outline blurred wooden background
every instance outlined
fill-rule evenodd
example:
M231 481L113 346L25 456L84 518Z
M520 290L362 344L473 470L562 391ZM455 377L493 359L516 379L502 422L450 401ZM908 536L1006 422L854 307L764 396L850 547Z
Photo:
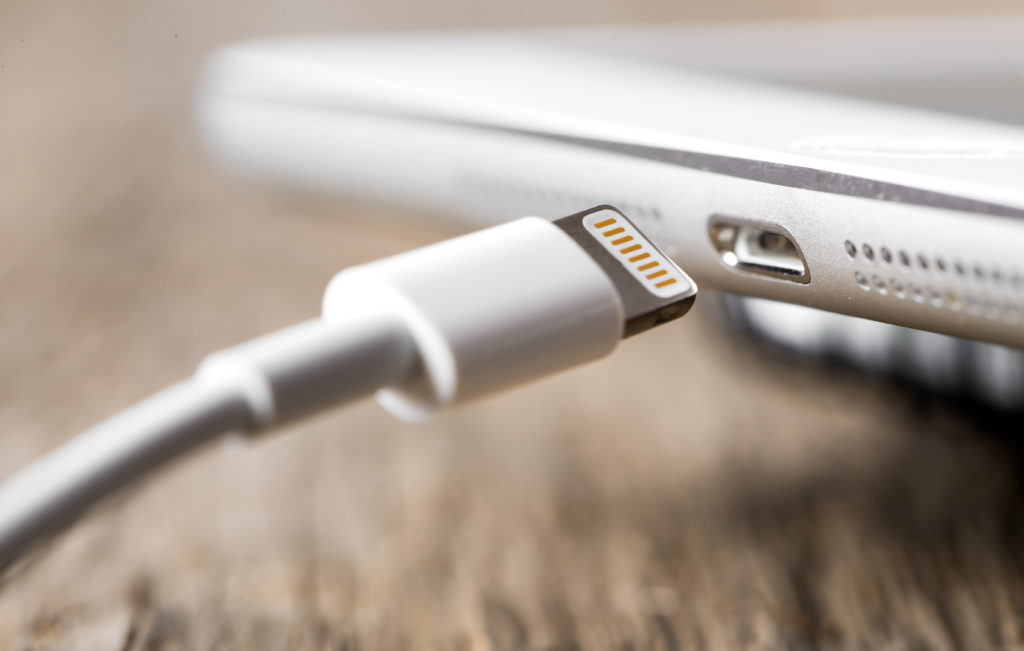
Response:
M371 405L323 417L257 443L221 445L178 466L76 529L36 565L0 590L0 647L14 649L353 649L402 648L520 649L638 648L947 649L1024 648L1024 508L1019 421L962 409L842 372L763 355L723 334L698 305L692 318L625 345L609 361L451 412L420 428L399 424ZM136 2L50 3L6 0L0 11L0 477L96 421L190 372L203 353L315 314L324 283L337 269L449 235L377 206L324 204L269 196L227 178L206 161L190 129L188 102L197 67L213 46L243 37L306 31L427 28L1016 9L1020 3L793 1L748 6L736 0L675 5L662 0L548 3L401 2L177 3Z

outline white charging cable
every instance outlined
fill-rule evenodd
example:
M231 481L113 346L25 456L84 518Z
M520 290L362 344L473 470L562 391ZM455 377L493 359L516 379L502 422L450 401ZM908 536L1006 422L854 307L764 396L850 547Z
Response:
M341 272L328 284L320 317L208 356L191 379L154 396L86 432L0 485L0 570L11 566L37 543L58 533L102 500L142 476L210 440L232 432L256 433L375 393L381 405L401 419L421 420L441 408L603 357L615 348L619 340L685 314L698 292L693 282L622 214L606 205L552 222L532 216Z

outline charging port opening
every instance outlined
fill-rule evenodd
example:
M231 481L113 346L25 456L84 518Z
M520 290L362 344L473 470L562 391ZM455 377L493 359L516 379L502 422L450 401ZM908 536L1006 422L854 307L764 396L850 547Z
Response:
M772 277L805 284L810 282L810 276L806 261L791 235L779 226L775 225L716 215L709 221L709 234L712 242L724 264L735 270Z

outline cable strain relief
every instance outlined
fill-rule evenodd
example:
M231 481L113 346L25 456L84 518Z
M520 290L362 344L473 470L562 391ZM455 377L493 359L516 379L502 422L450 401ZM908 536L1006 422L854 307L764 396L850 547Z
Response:
M352 311L390 315L401 322L415 346L419 373L400 385L382 388L374 394L379 404L395 417L407 422L422 422L428 419L437 411L451 404L455 398L458 382L458 375L455 355L444 334L432 320L404 293L388 278L370 264L341 271L331 280L324 295L323 318L327 323L335 323L350 318Z
M193 379L202 386L233 389L244 401L248 408L251 421L250 427L245 430L249 433L256 433L271 427L277 420L273 390L267 377L251 364L241 359L229 349L208 355L199 365Z

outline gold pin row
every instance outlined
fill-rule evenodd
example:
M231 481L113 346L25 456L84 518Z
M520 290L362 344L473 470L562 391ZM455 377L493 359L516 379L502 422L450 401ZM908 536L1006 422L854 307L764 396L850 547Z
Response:
M594 224L595 229L602 229L616 224L617 220L613 217ZM627 235L609 242L616 247L634 241L632 236ZM625 232L625 228L620 226L603 232L603 237L612 237ZM636 268L640 271L647 271L660 266L659 261L651 261ZM648 279L653 280L669 273L666 269L658 269L646 275ZM633 244L619 250L622 254L627 255L642 248L641 244ZM644 252L628 258L629 262L635 263L650 257L650 253ZM676 278L668 278L655 283L655 287L659 288L676 283Z

